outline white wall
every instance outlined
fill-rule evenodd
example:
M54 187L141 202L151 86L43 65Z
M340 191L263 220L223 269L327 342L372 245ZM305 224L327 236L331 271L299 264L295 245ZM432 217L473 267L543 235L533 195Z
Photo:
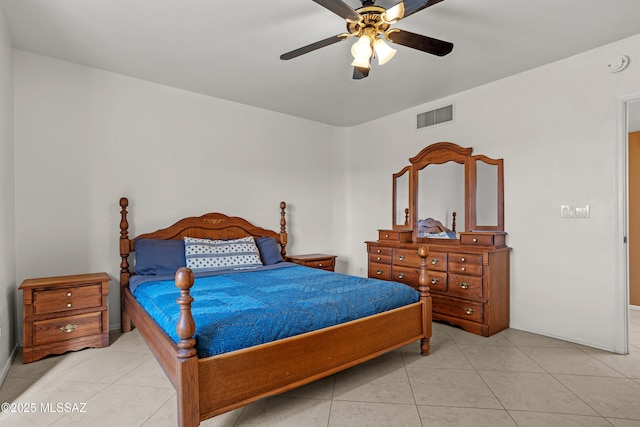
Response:
M0 385L10 367L10 356L18 341L11 326L16 315L15 303L16 299L15 249L14 220L14 124L13 101L13 51L4 15L0 9L0 333Z
M35 277L104 271L112 276L109 299L111 326L119 325L119 198L126 195L130 201L130 236L164 227L181 218L213 211L242 216L262 227L279 230L279 204L282 199L288 203L289 254L332 250L335 245L331 231L334 215L333 200L340 177L335 172L342 169L333 164L337 131L330 126L192 93L16 50L15 96L16 100L16 264L18 280Z
M15 55L16 141L16 277L19 284L24 278L103 270L118 278L118 197L125 195L131 199L131 235L168 225L166 221L213 210L244 216L262 226L278 229L278 201L289 201L290 253L325 251L339 255L339 270L366 275L365 240L376 239L376 229L391 226L391 175L407 164L409 158L431 143L447 140L473 149L476 153L505 158L505 224L511 248L511 326L619 352L623 311L618 264L617 187L616 96L640 91L640 75L635 58L640 58L640 35L568 59L353 128L336 128L18 51ZM456 122L415 132L415 114L455 102ZM560 204L583 203L591 205L591 219L560 219ZM605 70L610 58L623 53L631 56L630 68L614 75ZM109 297L112 325L119 324L117 279Z
M348 253L352 254L350 273L366 272L366 256L363 241L376 239L376 229L391 227L391 175L409 163L409 158L431 143L447 141L474 148L474 153L505 159L505 226L511 251L511 327L622 352L622 321L626 308L622 304L625 291L618 265L619 250L617 161L618 155L616 97L640 91L640 35L631 38L437 101L350 129L351 137L347 150L347 169L351 172L348 190L351 202L347 216L349 220ZM415 130L415 115L450 103L454 102L455 122L419 131ZM560 204L590 204L590 219L560 219ZM627 70L617 74L608 73L606 66L612 57L628 54L632 62Z

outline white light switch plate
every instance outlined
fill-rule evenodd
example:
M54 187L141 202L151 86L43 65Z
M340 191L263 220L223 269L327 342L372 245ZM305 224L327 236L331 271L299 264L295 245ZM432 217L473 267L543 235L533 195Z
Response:
M561 218L590 218L590 207L588 204L584 204L578 205L569 204L567 205L561 205Z

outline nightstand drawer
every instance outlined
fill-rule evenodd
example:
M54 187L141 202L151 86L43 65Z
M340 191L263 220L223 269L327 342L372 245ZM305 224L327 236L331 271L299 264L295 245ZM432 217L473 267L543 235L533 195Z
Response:
M336 256L318 253L316 254L294 255L287 257L287 261L295 263L304 266L312 268L321 269L333 272L335 268L336 262Z
M82 337L94 335L98 335L102 333L101 312L92 313L74 316L63 317L47 320L33 322L34 345L38 345L57 342Z
M34 315L59 312L69 310L96 307L100 307L102 298L101 291L101 284L57 289L40 290L34 291Z
M334 259L332 258L328 258L323 260L317 260L307 261L302 264L308 267L322 269L330 269L332 272L334 268Z

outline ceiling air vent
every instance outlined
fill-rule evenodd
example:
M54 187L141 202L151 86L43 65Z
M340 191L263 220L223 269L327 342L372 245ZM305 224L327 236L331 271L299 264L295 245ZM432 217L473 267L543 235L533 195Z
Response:
M427 127L446 122L453 120L453 105L449 105L444 107L425 112L417 115L417 129L419 129Z

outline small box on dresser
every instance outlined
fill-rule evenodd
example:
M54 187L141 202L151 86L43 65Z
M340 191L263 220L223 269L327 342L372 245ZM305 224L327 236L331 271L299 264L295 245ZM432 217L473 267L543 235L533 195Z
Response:
M23 363L33 362L52 354L59 354L88 347L105 347L109 345L109 328L107 299L110 276L105 273L86 274L29 279L23 282L19 289L23 291Z

